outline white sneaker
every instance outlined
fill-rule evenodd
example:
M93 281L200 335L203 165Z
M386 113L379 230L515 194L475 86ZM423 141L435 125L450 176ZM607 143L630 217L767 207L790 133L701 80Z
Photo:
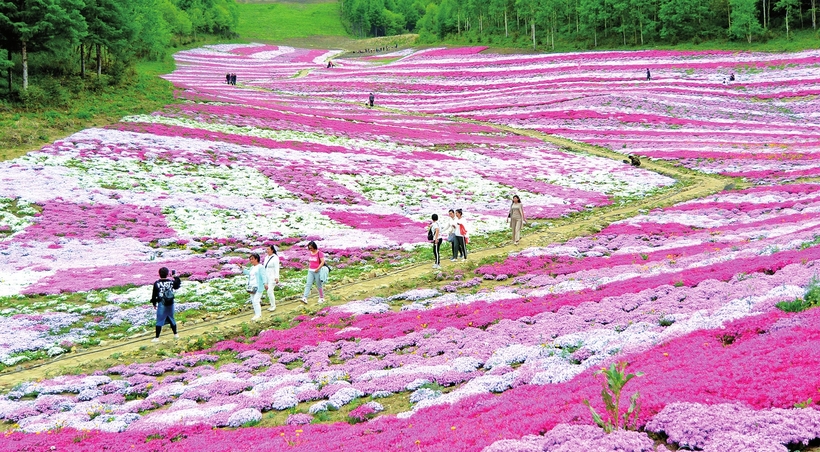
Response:
M324 304L325 301L324 298L319 298L318 301L319 304Z
M267 309L267 310L271 312L275 311L276 310L276 306L272 306Z
M255 322L261 320L261 316L255 316L251 318L251 321Z
M451 262L455 262L456 260L456 258L451 258L450 260Z
M304 304L307 304L308 303L307 298L303 297L302 297L300 301Z
M175 340L181 339L180 338L179 334L175 334L174 337Z
M436 264L434 264L432 268L435 269L439 269L441 268L440 265Z
M159 338L155 338L151 340L152 343L156 343L160 342L160 339Z

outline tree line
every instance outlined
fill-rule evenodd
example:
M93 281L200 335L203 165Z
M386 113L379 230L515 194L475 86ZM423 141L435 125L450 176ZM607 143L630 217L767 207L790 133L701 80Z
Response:
M188 37L195 39L197 33L233 35L238 19L235 0L0 0L0 48L6 51L0 53L0 69L6 69L8 86L11 92L14 72L21 74L21 90L28 91L30 63L34 56L43 73L54 75L74 73L84 77L89 66L100 76L106 68L111 71L121 70L138 59L156 59L164 56L168 48Z
M451 37L464 37L481 42L497 37L528 42L536 49L538 45L554 49L556 39L576 43L583 48L596 48L599 44L620 45L676 44L680 42L727 38L752 42L785 32L788 37L797 27L817 29L816 0L437 0L341 0L341 12L352 33L358 36L380 36L417 31L425 41L441 40Z

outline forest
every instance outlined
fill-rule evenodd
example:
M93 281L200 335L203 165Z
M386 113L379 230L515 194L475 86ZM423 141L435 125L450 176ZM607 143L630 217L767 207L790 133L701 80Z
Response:
M8 97L25 100L32 96L49 96L48 90L30 90L29 76L41 77L46 88L60 77L73 76L85 77L87 72L97 73L96 82L100 82L104 73L112 84L127 71L134 61L160 59L166 55L169 49L196 39L197 32L227 36L233 35L238 18L237 8L233 0L0 0L0 50L0 69L5 72Z
M411 32L418 32L423 43L455 38L481 43L505 41L544 50L554 49L556 40L575 43L578 49L592 49L603 45L616 46L674 45L689 41L696 44L705 40L728 39L748 42L763 41L778 36L790 37L796 29L817 29L815 0L497 0L342 0L342 13L352 33L357 36L380 36Z

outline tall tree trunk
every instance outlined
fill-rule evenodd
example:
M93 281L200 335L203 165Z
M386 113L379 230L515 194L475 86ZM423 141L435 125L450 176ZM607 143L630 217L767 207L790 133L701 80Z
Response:
M642 20L639 21L640 29L640 43L642 47L644 45L643 34L642 24Z
M7 71L7 75L8 87L9 94L11 94L12 90L12 73L13 67L10 66ZM7 49L7 57L9 61L12 61L12 51L9 49Z
M507 15L507 11L505 8L504 15L504 21L505 33L505 37L508 37L508 28ZM813 2L816 0L812 0Z
M531 18L531 31L532 35L533 49L536 50L536 46L535 29L535 23L534 18L535 17Z
M85 48L83 43L80 43L81 64L81 78L84 78L86 69L85 62L85 51L84 53Z
M812 14L811 12L812 18L812 26L816 31L816 0L811 0Z
M22 78L23 90L27 92L28 84L28 62L27 45L26 41L22 41L21 55L22 57L22 71L23 69Z
M100 44L96 44L96 71L98 76L102 75L101 74L102 60L101 50L101 46Z

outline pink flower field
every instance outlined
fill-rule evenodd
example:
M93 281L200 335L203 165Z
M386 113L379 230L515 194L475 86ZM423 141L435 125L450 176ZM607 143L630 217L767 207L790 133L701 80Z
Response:
M187 268L181 310L213 309L242 284L236 255L272 242L282 245L284 261L300 268L300 246L312 239L346 259L343 265L364 265L367 254L381 249L399 259L425 243L423 227L430 215L460 206L482 237L504 232L509 195L520 194L529 218L541 223L608 205L627 205L675 185L673 178L614 160L568 150L505 127L534 130L734 179L739 188L649 211L606 225L600 232L542 246L523 248L476 267L447 269L428 285L382 297L373 296L300 314L286 327L219 342L209 349L146 363L124 363L88 374L24 381L0 395L0 419L6 427L0 450L254 451L259 450L340 451L753 451L815 450L820 441L820 309L820 184L813 183L820 132L817 127L820 53L770 54L653 51L533 55L486 55L483 48L402 50L384 59L339 57L333 52L258 45L219 45L178 53L178 70L166 77L183 90L182 103L105 128L86 130L0 166L0 302L41 296L29 311L0 310L0 360L78 340L121 322L144 323L147 310L137 304L159 264ZM634 399L628 427L609 432L597 424L587 403L607 420L600 370L619 363L636 376L626 384L619 404L622 416ZM65 297L87 292L85 312L71 307ZM98 324L64 332L84 315L99 316ZM225 72L237 72L239 85L224 85ZM363 105L369 91L376 93L376 109ZM732 71L738 79L727 85L721 79ZM647 66L653 81L641 80Z

